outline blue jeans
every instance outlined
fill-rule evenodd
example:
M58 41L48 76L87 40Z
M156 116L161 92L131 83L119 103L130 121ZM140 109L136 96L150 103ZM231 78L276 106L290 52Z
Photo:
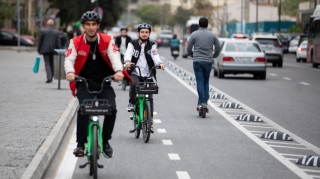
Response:
M199 104L205 103L206 105L209 98L209 81L210 75L212 68L212 64L211 62L199 61L195 61L197 62L193 62L193 67L196 79L198 95L199 96L198 103Z

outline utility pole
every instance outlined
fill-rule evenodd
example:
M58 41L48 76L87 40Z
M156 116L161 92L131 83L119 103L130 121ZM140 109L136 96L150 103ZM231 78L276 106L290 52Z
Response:
M18 52L20 52L20 0L17 0L17 8L16 6L17 12L17 24L18 38L17 40L18 44L17 43L18 47Z
M279 15L278 19L279 17L278 22L278 36L280 36L281 30L281 0L279 0L279 5L278 9L279 7L278 12L278 17Z
M258 0L256 0L256 34L258 34Z
M40 21L39 25L40 31L42 29L43 19L42 12L43 0L39 0L39 21Z
M243 0L241 0L241 33L243 33Z

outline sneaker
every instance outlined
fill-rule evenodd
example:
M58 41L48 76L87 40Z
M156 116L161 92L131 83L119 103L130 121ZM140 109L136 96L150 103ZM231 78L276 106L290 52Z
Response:
M154 133L154 129L153 126L151 126L150 131L152 133Z
M113 155L113 150L111 146L108 142L107 140L105 146L104 144L105 148L104 146L104 152L105 156L109 157L110 159Z
M127 107L127 111L130 112L132 112L134 109L134 105L130 103L129 103Z
M77 157L84 157L84 144L82 143L78 143L76 150L75 148L73 154Z

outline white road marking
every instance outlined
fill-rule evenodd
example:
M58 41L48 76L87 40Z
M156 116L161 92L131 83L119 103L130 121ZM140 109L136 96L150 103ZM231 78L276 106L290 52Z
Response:
M250 133L247 129L242 126L236 121L213 103L210 101L208 101L208 105L212 107L215 110L227 120L236 127L242 132L268 152L284 165L301 178L310 178L310 176L300 168L291 162L285 159L285 157L279 154L276 150L264 143L260 138L256 137L260 134L253 135L255 134ZM312 144L306 141L282 127L266 117L262 115L259 117L261 117L268 123L273 126L275 126L278 130L288 134L298 142L309 148L313 151L320 155L320 149ZM165 70L169 74L183 85L192 92L196 95L198 95L196 89L192 86L189 85L179 77L169 70ZM232 97L224 93L223 94L230 100L241 104L242 107L254 114L259 114L255 110L244 104L239 102L239 101ZM222 93L223 92L214 87L210 86L211 87L218 93ZM172 63L174 62L169 62Z
M166 130L167 129L157 129L158 133L167 133Z
M297 143L292 143L292 141L284 142L269 141L264 141L267 143L277 144L282 145L280 144L287 145L302 146L304 145Z
M291 156L300 157L304 157L306 155L300 155L294 154L280 153L282 155L287 156Z
M176 171L176 173L179 179L191 179L188 173L189 172L183 171Z
M173 153L169 153L168 155L171 161L172 160L180 160L180 158L178 154Z
M172 145L172 141L170 140L162 140L163 144L166 145Z
M320 178L320 176L314 175L308 175L314 179Z
M239 124L246 125L250 126L248 125L257 126L269 126L270 128L270 125L268 124L264 124L260 122L254 122L248 121L246 122L239 122Z
M271 76L277 76L277 74L271 73L268 74Z
M298 149L306 150L310 150L310 149L303 147L295 147L287 146L273 145L268 145L271 147L285 148Z
M320 173L320 170L313 170L307 169L303 169L304 171L309 172Z
M291 158L286 158L287 160L296 161L299 159Z
M154 110L153 115L157 115L157 112L155 111Z
M153 119L153 123L161 123L161 120L159 119Z
M311 84L304 82L300 82L300 84L308 86L309 85Z
M244 127L250 127L263 128L275 128L273 127L265 126L261 126L247 125L241 125Z
M71 179L73 175L74 171L78 158L73 155L73 153L74 147L75 149L77 145L76 140L76 126L73 131L71 140L70 141L65 154L61 163L58 171L55 177L57 179Z
M249 131L252 133L265 133L265 131Z
M293 80L291 78L287 77L283 77L283 79L288 80Z

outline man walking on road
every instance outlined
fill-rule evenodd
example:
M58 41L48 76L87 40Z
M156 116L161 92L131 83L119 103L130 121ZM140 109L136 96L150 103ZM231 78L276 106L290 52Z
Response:
M54 21L50 18L47 22L48 27L45 29L41 30L39 38L38 49L38 54L42 54L44 58L46 74L47 79L46 83L51 83L53 79L54 66L53 65L53 56L55 52L54 49L59 49L61 48L61 44L58 31L54 29Z
M125 27L123 27L119 30L121 31L121 35L115 38L115 43L119 49L121 57L121 61L124 65L124 55L128 46L129 42L133 41L132 40L131 37L127 35L127 28Z
M220 45L218 37L212 32L207 29L208 25L208 19L204 17L199 19L199 29L191 34L187 43L188 43L187 49L188 53L193 59L193 67L196 79L198 95L198 99L197 110L200 108L207 108L207 102L209 98L209 82L210 74L212 67L213 58L216 58L220 53ZM213 55L213 47L216 49Z

